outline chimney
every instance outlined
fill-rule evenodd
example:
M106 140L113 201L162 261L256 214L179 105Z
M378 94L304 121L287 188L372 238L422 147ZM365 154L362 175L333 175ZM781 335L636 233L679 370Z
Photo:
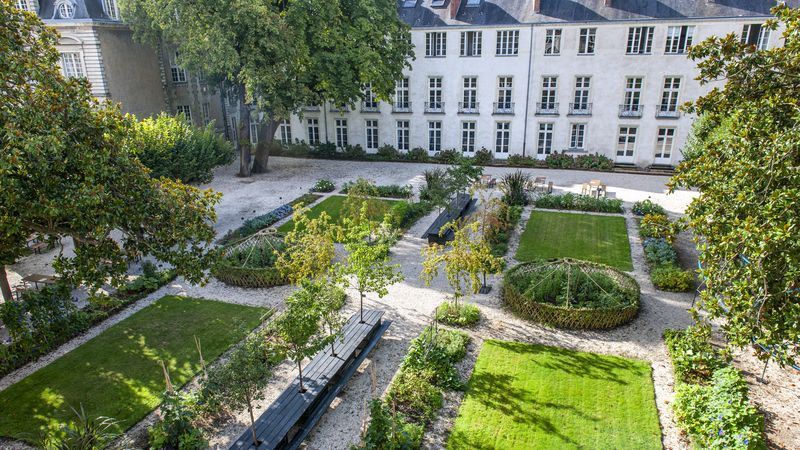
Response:
M604 0L604 6L608 7L612 7L612 0Z
M451 0L450 3L449 13L450 19L455 19L458 13L459 8L460 6L461 0Z
M541 4L542 0L533 0L533 7L534 13L538 14L541 13Z

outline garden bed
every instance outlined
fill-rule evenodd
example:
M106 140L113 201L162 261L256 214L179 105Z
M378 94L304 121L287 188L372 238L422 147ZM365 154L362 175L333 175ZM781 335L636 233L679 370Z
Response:
M237 228L228 232L216 242L220 245L224 245L236 241L241 240L271 226L292 214L294 206L301 204L307 206L315 202L323 196L316 194L305 194L290 202L285 204L265 214L249 219Z
M231 247L225 248L225 255L215 264L211 272L214 277L227 284L237 286L251 288L265 288L287 284L288 280L274 265L279 254L285 247L281 235L260 232Z
M311 208L307 215L308 219L313 219L318 218L324 211L331 219L331 223L339 224L343 218L345 207L346 196L334 195L325 199ZM379 221L383 220L385 214L391 210L392 206L399 202L399 200L394 200L374 199L374 203L378 206L369 219ZM284 233L290 231L294 228L294 222L291 219L277 228L278 231Z
M680 266L677 252L673 243L679 231L677 223L670 221L664 208L648 200L634 203L632 210L636 216L643 216L637 222L642 240L645 259L648 264L650 279L656 288L664 291L681 292L691 291L694 286L694 273L689 270L683 270Z
M577 329L603 329L612 328L628 322L637 315L640 303L640 289L635 280L627 274L610 267L583 261L564 259L523 263L505 273L501 294L505 304L518 315L524 318L560 328Z

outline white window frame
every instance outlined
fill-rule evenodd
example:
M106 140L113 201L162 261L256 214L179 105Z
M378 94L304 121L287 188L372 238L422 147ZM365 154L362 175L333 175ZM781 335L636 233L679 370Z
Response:
M509 152L510 142L510 135L511 121L497 121L495 124L495 153L507 154Z
M377 150L379 147L379 124L377 119L365 119L365 148L368 150Z
M335 118L335 137L336 147L339 149L343 149L347 147L348 143L348 124L346 118Z
M505 111L513 109L513 76L507 75L498 77L497 98L497 110L503 110Z
M369 109L373 110L378 108L378 102L376 97L372 89L371 83L366 85L364 93L364 106Z
M406 109L410 108L410 83L408 77L404 77L398 81L395 87L395 93L394 104L396 108L401 109Z
M102 6L103 10L110 19L115 20L120 20L119 8L117 4L116 0L102 0Z
M657 159L670 159L673 151L676 132L676 127L659 127L657 133L655 155L653 156Z
M175 51L170 59L171 77L173 84L180 84L187 83L188 81L186 70L179 66L177 61L179 56L179 52Z
M37 13L39 5L37 0L16 0L15 3L16 8L20 10L30 12Z
M667 30L665 46L665 54L683 54L687 53L692 44L695 27L690 25L685 25L681 26L669 26Z
M192 123L192 113L190 105L176 105L176 115L183 113L188 123Z
M548 155L552 153L553 145L554 126L554 122L539 122L539 125L537 135L537 155Z
M496 33L496 56L517 56L519 53L519 30L498 30Z
M253 145L257 145L258 143L258 123L251 120L249 124L250 143Z
M571 123L570 142L570 149L579 150L585 150L586 123L581 122L581 123Z
M665 112L677 112L679 107L680 89L682 82L681 77L675 76L668 76L664 78L661 102L659 106L659 110Z
M562 29L559 28L555 29L546 29L545 38L545 45L544 54L549 56L553 56L560 55L561 51Z
M428 108L433 111L437 111L443 109L442 97L443 99L443 77L439 76L430 76L428 86Z
M771 30L767 28L765 28L763 23L756 23L752 24L744 24L741 36L741 43L746 44L755 45L758 50L766 50L768 47ZM757 36L753 36L754 30L757 30Z
M397 149L400 151L410 151L410 120L396 120L396 139Z
M425 57L446 57L446 49L447 45L446 32L427 32L425 34L426 48Z
M74 16L76 8L75 4L70 0L62 0L57 3L55 7L57 12L60 19L72 19Z
M638 126L633 126L621 125L618 130L618 137L616 151L616 157L632 158L635 154L637 136L638 134Z
M319 118L308 118L306 122L307 127L306 129L310 146L315 146L320 144L320 139Z
M573 98L573 109L581 111L588 110L590 101L591 89L591 76L584 76L580 75L575 77L575 82Z
M441 144L442 140L442 121L436 120L438 121L428 121L428 150L431 152L439 152L442 148Z
M641 99L644 83L644 77L630 76L632 77L626 77L625 92L623 103L626 111L640 111Z
M211 121L210 116L210 105L208 102L204 102L201 107L201 111L203 123L204 125L208 125Z
M462 31L460 34L461 38L460 43L460 56L465 57L480 57L482 53L482 31Z
M581 28L579 31L579 36L578 55L595 55L596 37L597 28Z
M465 110L473 110L477 109L477 85L478 87L477 76L464 76L462 79L462 105Z
M629 29L627 41L626 54L631 55L650 54L652 51L652 47L654 32L654 27L650 26L639 26L635 27L629 27Z
M470 153L475 152L475 140L477 128L477 121L461 121L461 129L462 133L461 140L461 147L462 153Z
M279 132L280 140L282 143L287 145L292 143L292 134L291 123L287 120L282 120L279 126Z
M60 52L60 62L63 75L68 78L86 78L86 72L84 67L83 54L79 51L66 51L64 52Z
M551 110L555 109L558 102L558 76L542 76L541 103L541 109L546 110Z

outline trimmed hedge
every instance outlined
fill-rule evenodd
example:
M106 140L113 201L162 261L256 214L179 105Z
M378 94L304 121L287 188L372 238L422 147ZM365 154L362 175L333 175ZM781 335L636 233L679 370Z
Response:
M546 194L539 197L534 201L535 207L545 209L574 210L594 212L615 213L623 214L622 200L605 198L596 198L589 196L568 193L560 195Z
M404 186L396 185L375 185L371 187L374 189L374 195L378 197L405 199L410 198L413 194L413 188L409 185ZM345 183L340 191L341 194L347 194L350 188L355 183L351 182Z
M233 230L228 231L224 236L217 241L217 244L224 245L236 240L243 239L260 231L269 227L292 214L294 206L301 203L307 206L321 198L321 195L313 194L305 194L291 202L283 205L267 213L247 220L239 227Z
M506 305L519 316L537 322L560 328L575 329L606 329L615 327L631 321L638 313L640 302L640 288L632 277L612 267L590 262L566 259L544 261L535 261L521 264L506 272L501 290L501 297ZM567 263L568 271L576 267L587 279L582 283L577 281L571 282L570 302L578 303L577 307L562 305L555 302L564 302L564 277L557 273L562 263ZM594 285L599 286L605 285L602 289L594 290ZM574 270L566 280L574 277ZM539 300L535 299L536 294L543 298ZM597 306L587 306L595 302Z

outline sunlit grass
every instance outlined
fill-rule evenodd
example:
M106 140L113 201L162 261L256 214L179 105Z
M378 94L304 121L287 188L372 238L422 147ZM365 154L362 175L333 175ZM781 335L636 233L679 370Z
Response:
M173 385L180 386L190 380L201 369L193 336L199 337L205 361L211 361L244 336L258 324L265 313L264 309L206 300L169 296L159 300L0 393L0 435L34 441L42 427L52 427L75 417L69 406L79 410L81 403L88 416L107 416L120 420L123 428L131 427L157 406L165 385L159 360L168 365Z
M327 198L312 207L307 216L311 219L317 218L325 211L331 219L331 223L341 223L346 196L335 195ZM374 215L371 219L378 220L382 220L385 213L389 211L392 205L399 202L401 200L374 199L375 204L379 206ZM293 220L291 220L278 227L278 231L284 233L292 230L294 226Z

